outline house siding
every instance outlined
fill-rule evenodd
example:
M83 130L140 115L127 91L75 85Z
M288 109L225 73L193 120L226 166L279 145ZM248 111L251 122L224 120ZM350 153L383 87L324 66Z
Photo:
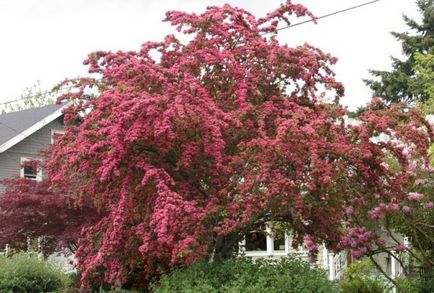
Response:
M63 127L62 118L58 118L40 129L31 135L4 152L0 154L0 180L16 176L20 176L21 163L20 161L21 157L41 158L40 152L48 147L51 143L51 131L62 131ZM0 185L0 192L4 190L4 186Z

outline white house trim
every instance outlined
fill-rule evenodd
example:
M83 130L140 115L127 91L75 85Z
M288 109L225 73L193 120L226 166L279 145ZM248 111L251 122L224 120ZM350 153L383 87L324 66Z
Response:
M54 112L45 117L41 120L25 130L19 133L18 133L12 138L7 141L1 145L0 146L0 153L4 152L18 143L37 131L46 125L58 118L62 115L62 110L66 107L70 105L70 103L67 103Z
M65 131L63 130L57 130L51 129L51 144L54 144L55 140L55 136L58 135L64 135L65 133Z
M39 182L42 181L42 170L41 168L37 168L36 172L36 176L34 179L30 179L30 180L34 180ZM37 158L21 157L20 160L21 165L22 165L27 161L37 160L39 161L41 160ZM24 167L21 167L20 170L20 177L22 178L26 178L25 175L24 171Z

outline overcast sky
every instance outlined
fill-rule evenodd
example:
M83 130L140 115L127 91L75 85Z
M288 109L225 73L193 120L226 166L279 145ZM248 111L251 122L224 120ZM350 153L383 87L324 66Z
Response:
M68 77L85 76L88 69L81 63L90 52L97 50L138 50L141 44L148 40L159 41L164 35L174 32L169 25L161 22L166 10L176 10L202 12L206 6L227 3L247 9L259 17L277 7L283 0L162 0L0 0L0 103L18 98L24 89L40 81L43 88L49 89L58 82ZM367 68L390 69L389 55L399 56L401 51L399 44L388 32L393 31L403 31L407 30L402 20L402 13L420 19L413 0L380 0L379 2L337 15L322 19L316 25L309 23L281 31L279 39L283 43L295 46L307 42L339 58L338 64L334 68L338 80L342 81L346 88L346 95L342 102L352 109L369 101L371 94L361 80L368 77ZM318 16L370 1L368 0L295 0L292 2L303 4Z

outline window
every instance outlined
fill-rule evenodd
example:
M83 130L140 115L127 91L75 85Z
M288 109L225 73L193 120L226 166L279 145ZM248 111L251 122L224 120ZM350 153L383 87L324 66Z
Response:
M243 240L239 244L239 249L240 253L244 253L248 256L284 255L288 253L289 249L289 239L284 231L277 231L275 232L269 227L265 225L257 229L246 234Z
M274 233L273 238L273 250L276 251L285 251L285 233L283 232L279 233Z
M51 144L54 144L57 140L63 136L64 132L65 131L51 129Z
M22 178L26 178L32 180L41 181L42 179L42 171L38 165L38 161L37 159L29 158L21 158L21 166L20 175Z
M267 237L265 231L260 230L262 231L253 231L249 233L246 235L245 246L246 251L266 251L267 249Z

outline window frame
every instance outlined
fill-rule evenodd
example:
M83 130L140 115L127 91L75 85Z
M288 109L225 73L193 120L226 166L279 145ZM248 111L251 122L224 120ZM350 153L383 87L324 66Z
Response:
M54 144L55 142L55 138L54 140L55 135L64 135L65 133L65 131L63 130L51 129L51 136L50 134L51 140L51 144Z
M42 181L42 170L41 168L37 168L36 171L36 177L34 178L25 177L26 174L24 172L25 167L23 167L23 164L27 161L40 161L40 159L39 158L25 157L21 157L20 160L20 177L23 178L30 180L36 181L38 182Z
M267 225L265 229L266 237L266 250L246 250L246 238L245 236L241 242L240 240L239 247L239 253L244 255L247 256L281 256L288 255L290 251L290 237L289 237L287 232L285 232L284 239L285 249L283 250L274 250L274 239L271 237L272 233L272 228Z

